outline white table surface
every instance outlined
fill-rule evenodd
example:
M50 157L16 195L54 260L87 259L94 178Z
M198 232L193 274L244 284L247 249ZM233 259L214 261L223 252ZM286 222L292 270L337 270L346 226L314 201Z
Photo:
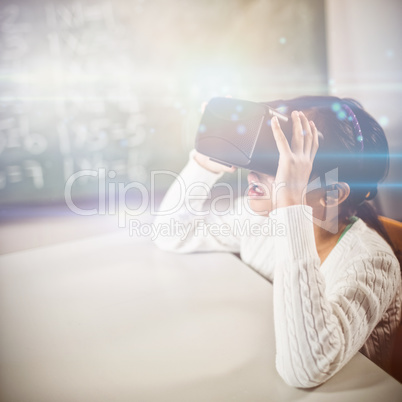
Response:
M6 254L0 257L0 400L8 402L62 402L213 401L337 401L402 401L402 385L359 353L343 370L322 386L309 390L289 388L276 373L272 302L272 285L232 255L220 253L181 255L160 251L149 240L130 237L125 232L112 234Z

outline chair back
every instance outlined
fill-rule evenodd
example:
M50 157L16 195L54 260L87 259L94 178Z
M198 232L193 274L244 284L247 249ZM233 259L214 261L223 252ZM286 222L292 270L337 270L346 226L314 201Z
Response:
M383 225L386 231L398 253L397 256L399 260L400 264L402 264L402 227L402 222L397 221L393 219L382 216L379 216L379 220Z
M392 355L389 369L385 370L400 382L402 383L402 322L396 332L393 340ZM397 257L402 267L402 223L398 221L385 217L379 215L379 219L383 225L394 246L397 250Z

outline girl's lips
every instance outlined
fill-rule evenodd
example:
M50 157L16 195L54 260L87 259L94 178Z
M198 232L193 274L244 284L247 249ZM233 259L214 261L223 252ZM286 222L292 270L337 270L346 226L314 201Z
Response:
M252 172L250 172L248 176L248 181L249 185L248 196L253 197L260 197L266 195L266 193L264 187L265 187L261 182L261 181L256 173Z
M248 191L248 196L251 197L261 197L265 195L265 193L261 191L258 187L252 186L254 187L250 187Z

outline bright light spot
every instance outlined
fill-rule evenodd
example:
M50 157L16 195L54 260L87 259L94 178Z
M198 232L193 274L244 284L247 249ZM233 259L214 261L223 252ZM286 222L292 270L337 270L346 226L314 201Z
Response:
M342 110L337 113L337 118L340 120L344 120L347 116L346 112Z
M288 106L286 105L282 105L277 108L277 109L280 113L285 114L286 114L288 110Z
M237 128L237 130L238 134L242 135L246 133L247 129L246 130L246 126L242 125L239 125Z
M379 124L383 127L384 127L388 126L389 122L389 118L386 116L381 116L379 119Z
M199 87L195 84L194 83L191 87L190 92L191 92L191 96L196 97L199 95L200 91Z
M341 106L340 103L336 102L332 104L332 109L335 113L341 110Z
M203 124L202 123L199 127L198 131L201 133L204 133L206 130L206 126Z
M279 43L283 45L286 44L287 40L286 37L282 37L279 39Z
M233 121L237 121L238 119L238 115L234 113L231 115L231 120Z
M231 90L230 86L226 85L225 85L221 87L221 93L226 95L226 96L230 96L231 95L227 95L232 91Z
M360 134L357 138L358 143L359 142L362 142L363 140L363 138Z
M388 49L386 52L386 56L389 58L394 58L394 50L392 49Z

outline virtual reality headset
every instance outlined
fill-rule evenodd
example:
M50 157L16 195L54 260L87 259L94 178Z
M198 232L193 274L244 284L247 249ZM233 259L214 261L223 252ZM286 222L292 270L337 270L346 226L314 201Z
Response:
M286 137L290 143L292 132L292 125L290 117L265 104L230 98L215 97L207 104L198 129L195 145L197 151L207 156L212 160L227 166L234 166L269 174L275 174L278 166L279 154L271 127L271 120L273 116L277 116Z

